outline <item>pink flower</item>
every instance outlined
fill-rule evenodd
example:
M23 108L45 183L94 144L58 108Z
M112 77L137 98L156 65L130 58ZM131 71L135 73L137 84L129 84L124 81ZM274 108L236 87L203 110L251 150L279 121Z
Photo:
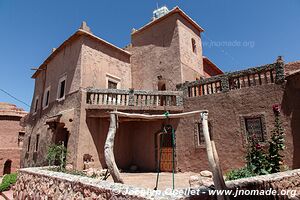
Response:
M256 144L256 149L261 149L261 145L260 144Z
M273 112L276 114L279 114L280 112L280 104L275 104L271 107L273 108Z

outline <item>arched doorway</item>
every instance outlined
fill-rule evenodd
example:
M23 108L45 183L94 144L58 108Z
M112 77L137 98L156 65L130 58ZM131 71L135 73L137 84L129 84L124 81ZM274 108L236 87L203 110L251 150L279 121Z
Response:
M6 162L4 164L3 175L6 174L10 174L11 172L11 167L12 161L10 160L6 160Z
M63 123L58 123L55 133L55 137L54 140L55 144L61 144L63 143L66 148L67 148L69 137L69 131L65 127Z

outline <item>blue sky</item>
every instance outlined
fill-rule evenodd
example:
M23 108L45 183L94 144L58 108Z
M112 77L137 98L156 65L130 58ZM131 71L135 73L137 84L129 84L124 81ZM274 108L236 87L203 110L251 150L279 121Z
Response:
M30 105L35 81L30 78L33 72L30 68L39 66L50 53L51 49L58 46L78 28L83 20L87 21L94 34L120 47L127 45L130 41L130 33L132 28L138 29L151 19L153 10L158 6L166 5L170 9L178 5L182 9L201 26L206 30L202 36L204 53L224 71L231 71L274 62L278 55L283 55L286 62L300 60L300 0L254 0L250 1L232 0L211 0L207 1L191 0L126 0L90 0L86 1L68 0L53 0L49 1L33 0L22 1L12 0L0 0L0 71L1 75L0 82L0 87ZM26 106L0 91L0 102L10 102L29 110Z

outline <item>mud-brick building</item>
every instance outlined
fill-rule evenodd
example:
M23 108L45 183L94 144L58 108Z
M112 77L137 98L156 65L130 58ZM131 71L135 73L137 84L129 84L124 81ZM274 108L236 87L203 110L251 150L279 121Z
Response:
M20 168L20 158L21 150L23 145L23 141L25 133L24 124L23 120L21 120L27 113L23 109L19 108L12 104L0 102L0 139L1 137L0 144L0 176L14 172Z
M201 34L204 30L199 25L180 9L177 7L169 11L165 8L155 11L153 20L137 30L133 29L131 35L131 42L126 48L122 49L94 35L85 23L71 36L60 45L39 67L32 77L36 80L31 109L27 122L25 140L22 156L22 167L47 165L45 160L47 148L51 143L64 143L69 152L67 162L77 169L83 169L87 160L95 167L105 168L104 146L109 126L108 112L116 109L120 111L150 114L176 113L200 109L209 109L210 128L220 155L221 164L225 170L243 166L245 136L250 127L254 127L263 144L267 142L273 123L272 105L280 103L285 106L295 105L286 110L286 115L282 116L286 130L287 151L285 159L289 166L299 167L299 151L295 146L298 131L293 112L298 108L292 91L297 90L297 75L293 73L300 68L299 63L285 64L279 58L275 63L242 71L225 74L211 61L202 54ZM119 118L119 126L115 140L114 152L116 161L119 168L126 170L133 166L137 166L139 171L157 171L160 147L165 149L161 162L165 171L169 171L169 156L173 152L169 145L171 137L164 137L165 146L161 145L162 126L169 122L176 130L176 171L198 171L208 168L201 127L198 116L179 119L142 121L138 119Z

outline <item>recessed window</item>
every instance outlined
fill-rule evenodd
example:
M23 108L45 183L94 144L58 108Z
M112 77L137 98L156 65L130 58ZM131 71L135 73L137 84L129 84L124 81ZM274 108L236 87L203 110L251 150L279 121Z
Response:
M39 139L40 135L38 133L36 136L36 140L35 151L38 151L39 143Z
M109 89L120 89L121 80L120 78L110 74L106 74L106 87Z
M23 142L25 134L24 132L19 132L18 139L18 147L21 147L19 148L23 147Z
M31 151L30 150L31 140L31 136L29 136L28 139L27 152Z
M197 138L198 146L206 144L205 143L203 130L202 123L197 123L198 129L197 134Z
M191 39L192 45L192 51L195 53L197 53L196 42L194 38Z
M260 117L246 117L245 120L245 125L248 136L250 136L255 135L258 140L262 142L264 141L264 137L262 123L262 118Z
M37 112L39 103L39 96L37 96L35 97L34 106L33 113L35 114Z
M119 85L117 83L110 80L108 80L108 89L117 89L117 85Z
M65 76L59 79L59 81L57 95L57 100L63 100L65 97L66 81L66 76Z
M205 146L204 132L203 131L202 122L197 122L196 125L196 135L197 143L196 141L197 146ZM208 125L210 135L212 135L212 126L210 121L209 120Z
M43 107L44 109L48 107L49 103L50 93L50 86L45 90L44 94L43 103Z

